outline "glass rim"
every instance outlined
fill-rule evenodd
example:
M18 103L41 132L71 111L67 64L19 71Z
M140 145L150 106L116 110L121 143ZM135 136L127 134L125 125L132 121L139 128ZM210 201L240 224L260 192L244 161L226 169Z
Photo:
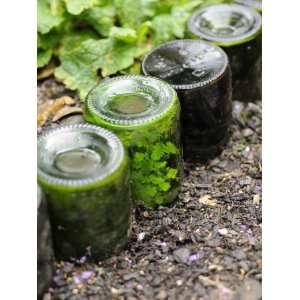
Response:
M260 14L255 8L245 5L237 3L231 3L229 4L211 4L197 10L189 17L188 22L188 27L189 31L195 35L208 41L216 44L222 46L231 46L249 41L253 39L261 32L262 24L262 19ZM205 12L215 10L213 9L225 8L233 12L237 12L249 19L250 14L253 19L253 27L248 31L244 33L234 36L228 36L223 37L207 33L203 31L195 26L196 21L202 16L199 16Z
M262 11L262 1L260 0L236 0L236 3L246 5L252 6L256 9L260 11Z
M89 124L82 123L82 124L63 125L56 128L50 129L40 135L38 138L37 144L38 148L44 141L53 136L66 132L80 133L82 129L86 131L86 132L95 134L102 138L104 138L109 146L113 149L117 149L119 151L110 151L109 161L107 165L107 171L101 174L94 176L88 176L85 178L75 179L71 179L59 178L46 172L39 167L39 163L38 166L37 175L39 180L46 184L64 187L84 187L89 186L95 184L104 180L110 176L119 169L122 163L125 158L125 150L123 145L119 138L113 133L101 127ZM39 150L38 153L39 156Z
M41 187L37 184L37 207L38 211L41 205L42 199L42 191Z
M196 88L200 88L206 86L219 79L224 73L228 67L229 65L229 60L227 55L223 49L216 45L214 45L202 40L188 39L176 39L178 40L173 40L162 44L156 47L149 52L145 56L141 64L143 73L148 76L154 76L152 75L147 75L150 73L148 73L145 65L147 60L154 52L163 48L166 46L174 44L175 45L178 43L199 43L207 45L216 49L220 53L223 55L224 59L224 64L221 70L212 77L206 80L199 80L199 82L191 84L174 84L168 83L176 90L188 90Z
M133 75L123 75L110 78L106 78L96 85L87 95L85 104L87 108L90 113L95 115L104 121L108 123L113 126L117 126L125 129L128 127L137 127L143 125L150 124L155 121L166 115L171 109L176 102L177 96L176 92L171 85L164 81L158 78L152 76L138 75ZM96 107L95 103L97 100L94 94L99 89L105 86L105 85L109 85L122 80L148 80L157 85L160 89L160 100L162 97L161 91L165 91L166 93L163 98L165 102L161 102L163 110L161 111L157 110L154 115L150 115L152 111L150 109L149 114L133 120L129 119L117 119L106 115L98 109ZM141 88L141 94L143 92ZM145 95L148 92L144 92ZM121 93L117 95L123 95Z

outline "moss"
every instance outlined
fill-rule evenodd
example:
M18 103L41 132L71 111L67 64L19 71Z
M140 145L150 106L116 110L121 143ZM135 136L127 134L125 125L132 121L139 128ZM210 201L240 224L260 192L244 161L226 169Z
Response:
M44 181L39 178L39 182L43 189L47 198L51 224L53 232L55 253L58 259L68 259L71 257L78 257L89 254L91 258L95 260L105 258L116 252L126 244L131 226L131 202L129 198L129 182L128 159L124 159L124 161L116 171L108 177L101 181L85 186L72 186L64 187L57 185L52 185Z
M112 124L93 114L89 110L86 105L85 118L88 122L102 126L116 133L128 149L131 159L131 170L132 190L133 198L137 201L141 201L146 205L150 207L154 207L172 202L176 197L178 193L180 180L182 173L182 151L180 145L180 131L179 124L180 106L177 96L167 113L151 122L145 124L128 126Z

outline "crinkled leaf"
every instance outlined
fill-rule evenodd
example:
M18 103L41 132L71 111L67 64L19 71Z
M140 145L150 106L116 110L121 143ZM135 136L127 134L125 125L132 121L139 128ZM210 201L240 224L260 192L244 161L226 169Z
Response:
M97 83L98 79L97 73L100 68L103 77L107 76L129 67L133 64L137 51L136 47L122 42L115 41L109 38L107 39L95 40L91 39L84 42L74 49L65 52L60 56L61 64L55 71L55 76L62 81L71 89L79 91L80 97L83 100L91 88Z
M97 4L97 0L64 0L67 8L67 10L70 14L77 15L78 15L83 11L92 7L96 4Z
M152 22L152 28L154 32L154 44L157 45L176 38L183 38L186 28L186 23L188 18L193 10L199 6L204 3L204 0L193 0L195 1L190 1L181 5L173 7L170 14L165 14L159 15L154 18Z
M126 75L130 74L137 75L141 74L141 65L140 61L135 61L133 65L128 68L125 69L120 71L121 74Z
M63 13L61 9L54 5L57 1L49 0L38 0L37 5L37 20L38 32L44 34L48 33L51 29L60 25L64 20Z
M55 31L56 30L52 30L52 31L46 34L42 34L38 33L37 40L37 46L39 49L43 49L45 50L49 49L53 49L57 46L60 41L61 37L61 35L60 33Z
M158 0L114 0L114 6L115 4L117 14L122 26L127 27L136 28L148 18L153 17L155 13L155 7Z
M165 42L170 40L174 37L174 33L173 29L175 21L174 20L172 16L167 14L163 14L158 16L153 19L152 24L152 28L154 32L154 45L158 45Z
M160 184L159 185L160 189L163 191L168 191L170 188L171 187L169 183L168 182L164 182Z
M138 51L135 45L127 44L120 42L115 41L111 41L110 44L110 49L105 55L103 59L103 64L101 65L101 69L102 69L101 73L103 77L113 74L114 74L119 71L125 69L129 67L134 63L134 59L137 55Z
M47 65L51 59L52 55L52 49L45 50L41 49L39 49L37 55L37 67L39 68L43 67Z
M173 143L169 142L168 141L165 145L164 149L165 153L170 154L175 154L177 152L177 148L176 147Z
M104 37L108 37L111 27L114 26L115 18L115 8L111 5L108 6L98 7L94 7L87 10L82 14L81 18L87 22L90 25L100 34Z
M151 186L146 186L142 189L142 193L144 193L146 197L155 197L155 196L157 193L157 191L155 187Z
M137 43L137 57L143 56L145 54L151 50L152 46L152 41L148 39L148 34L150 33L151 29L151 25L152 25L150 21L145 21L147 22L142 23L137 30L137 36L138 34Z
M110 31L109 36L116 40L122 41L126 43L131 43L136 41L137 39L137 34L135 30L130 28L114 27L116 26L112 27Z
M173 31L175 36L179 38L183 38L184 36L185 31L186 23L192 11L199 6L205 2L202 0L193 0L195 1L190 1L183 5L176 7L172 8L171 14L174 19L174 24Z
M177 173L178 173L177 169L170 168L168 171L167 176L168 179L175 179L177 177Z
M95 39L97 38L97 34L91 30L87 29L83 30L81 30L71 31L61 39L60 44L61 44L58 50L57 49L57 54L61 55L62 54L67 51L71 51L71 50L76 48L81 45L81 43L89 39Z
M81 99L83 100L91 89L98 81L97 71L103 63L103 59L104 55L110 47L110 41L106 39L100 40L94 40L90 39L82 43L76 48L72 50L64 52L60 57L61 64L55 71L55 76L66 84L66 86L73 90L78 90Z

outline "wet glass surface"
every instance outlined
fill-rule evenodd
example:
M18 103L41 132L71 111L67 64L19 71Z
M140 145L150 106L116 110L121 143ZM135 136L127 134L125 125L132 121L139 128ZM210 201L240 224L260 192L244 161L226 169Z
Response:
M142 202L147 206L154 207L167 204L175 200L178 194L182 175L182 150L180 138L180 104L175 90L169 85L162 81L155 78L138 75L121 76L105 80L91 91L86 101L85 118L88 122L104 127L116 133L127 148L131 159L132 196L136 202Z
M253 7L259 11L260 13L262 10L262 1L260 0L235 0L235 2L240 4L247 5L251 7Z
M207 6L196 11L191 15L188 21L188 27L190 32L196 36L211 42L214 42L219 45L225 46L229 46L242 43L252 39L260 32L262 22L260 14L254 9L245 5L235 4L216 4L214 5Z
M195 36L223 47L229 58L231 66L233 79L233 99L241 101L253 101L261 99L261 15L254 9L248 6L237 4L218 4L205 7L195 12L190 18L188 23L189 31Z
M130 234L131 224L131 201L129 187L129 174L128 159L121 141L112 133L99 127L86 124L79 124L75 125L62 126L44 133L38 138L38 181L44 191L48 203L49 213L53 234L53 240L56 259L65 259L86 255L95 260L107 257L119 251L126 244Z
M154 76L164 80L173 85L177 90L191 87L202 86L213 80L219 76L224 72L224 65L227 58L220 49L212 45L205 43L189 40L178 40L173 42L163 44L162 46L158 47L148 55L144 59L142 66L144 74Z
M201 160L206 160L216 155L221 152L228 139L228 129L231 119L231 73L226 54L218 47L214 46L202 41L188 40L179 40L169 43L167 43L155 49L146 56L143 62L143 70L144 74L154 76L161 76L161 73L157 72L154 63L158 56L169 57L171 52L172 57L181 57L177 61L179 65L174 65L178 68L182 68L182 61L194 61L194 54L204 53L199 61L206 73L204 76L195 77L193 73L198 64L191 64L192 68L186 68L185 73L174 82L173 77L167 79L177 91L181 103L182 111L181 122L182 120L182 135L184 159L188 161ZM182 49L192 49L192 51L185 51L183 56Z

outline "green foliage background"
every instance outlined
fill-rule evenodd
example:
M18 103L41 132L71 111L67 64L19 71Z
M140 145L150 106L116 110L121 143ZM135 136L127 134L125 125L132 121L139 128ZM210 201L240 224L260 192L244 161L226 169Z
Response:
M186 22L191 12L202 5L223 2L230 2L230 0L38 0L37 4L38 14L37 28L38 32L37 41L38 50L37 63L38 69L46 66L54 56L58 59L59 63L55 70L55 77L66 85L70 89L79 91L80 99L84 100L90 89L97 83L100 78L119 73L140 73L140 59L152 48L157 45L176 38L184 38L186 34Z

